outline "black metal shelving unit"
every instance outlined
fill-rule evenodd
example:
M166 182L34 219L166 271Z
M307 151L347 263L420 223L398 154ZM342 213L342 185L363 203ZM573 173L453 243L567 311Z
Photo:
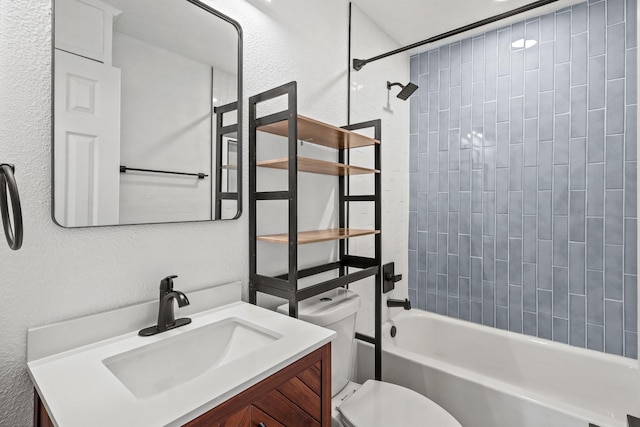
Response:
M381 191L381 120L376 120L337 128L297 114L297 85L295 81L249 98L249 193L250 277L249 298L251 303L256 304L258 291L289 300L289 316L298 317L298 302L322 293L370 277L375 276L375 332L374 337L357 333L355 337L375 345L375 378L381 380L382 260L381 232L382 220ZM299 171L339 176L339 229L298 232L298 175ZM288 201L288 232L280 235L257 236L257 202L268 200ZM258 241L288 244L288 272L274 277L257 273L257 259ZM337 261L298 270L298 245L328 240L339 240L339 255ZM257 162L257 137L259 131L286 137L288 142L288 158ZM268 167L286 170L288 174L288 191L257 192L257 167ZM374 203L374 230L354 230L349 228L349 203ZM338 163L321 161L298 156L298 140L337 149L338 153ZM349 177L353 174L373 174L375 194L365 195L349 195ZM349 255L348 239L362 235L373 235L375 240L373 257ZM363 168L349 164L349 149L371 146L374 152L374 169ZM258 117L258 105L280 97L287 97L287 110ZM323 273L337 270L337 277L300 289L297 280ZM370 138L351 131L373 129L374 137Z

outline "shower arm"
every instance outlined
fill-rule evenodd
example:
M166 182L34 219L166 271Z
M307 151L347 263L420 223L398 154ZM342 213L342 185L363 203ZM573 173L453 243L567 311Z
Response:
M506 12L475 22L458 28L406 46L388 52L368 59L353 59L352 64L354 70L359 71L367 64L400 53L405 52L418 47L435 42L476 29L480 27L512 17L556 2L559 0L539 0L534 2Z

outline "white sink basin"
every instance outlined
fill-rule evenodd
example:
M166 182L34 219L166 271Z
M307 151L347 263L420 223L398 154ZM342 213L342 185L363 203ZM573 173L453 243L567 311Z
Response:
M192 380L211 370L219 368L242 357L259 350L282 337L283 335L238 318L227 318L227 319L191 330L182 331L175 329L181 333L129 351L106 358L102 362L121 383L138 399L149 398Z

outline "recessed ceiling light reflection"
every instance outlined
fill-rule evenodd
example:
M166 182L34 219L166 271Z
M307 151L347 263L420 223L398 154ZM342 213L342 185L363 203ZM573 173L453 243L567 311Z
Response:
M526 39L528 40L522 39L521 39L514 41L512 44L512 49L527 49L537 45L537 41L532 39Z

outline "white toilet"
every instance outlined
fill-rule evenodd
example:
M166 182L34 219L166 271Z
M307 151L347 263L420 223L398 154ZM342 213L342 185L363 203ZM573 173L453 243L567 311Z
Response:
M360 306L360 298L356 293L342 288L338 288L303 301L299 303L299 319L337 331L337 337L332 343L332 385L333 427L356 427L363 426L372 427L417 426L450 427L462 427L455 418L434 402L414 391L394 384L370 380L361 385L349 381L353 352L356 316ZM288 314L288 303L277 308L280 313Z

